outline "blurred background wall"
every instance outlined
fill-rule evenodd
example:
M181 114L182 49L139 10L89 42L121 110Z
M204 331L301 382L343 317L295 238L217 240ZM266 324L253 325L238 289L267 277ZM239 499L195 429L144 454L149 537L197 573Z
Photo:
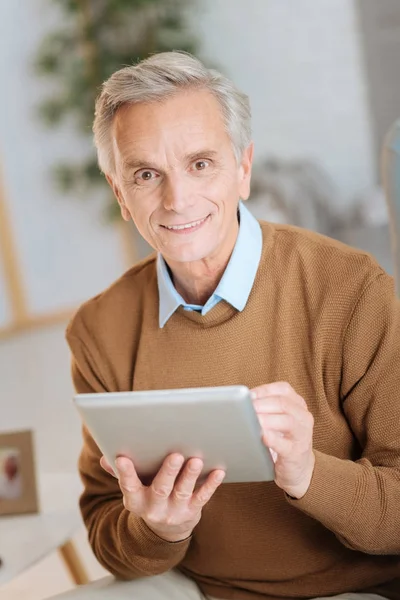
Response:
M90 137L78 135L69 118L57 129L46 129L37 116L37 106L45 96L57 92L54 82L38 77L33 66L43 35L64 25L61 3L48 0L1 0L0 9L0 430L30 428L35 431L38 470L45 471L75 471L80 444L80 426L71 404L72 388L69 375L69 358L63 331L77 305L102 290L149 250L132 231L107 220L96 188L83 194L60 191L51 179L51 166L58 160L79 160L92 151ZM256 160L260 167L261 193L256 215L275 220L267 178L279 172L278 185L294 190L279 216L290 223L290 203L304 216L302 201L317 204L309 177L304 185L307 164L321 170L334 191L319 194L319 202L326 214L340 215L334 235L347 242L374 252L389 271L391 267L386 211L379 187L379 156L383 130L397 117L397 104L384 100L399 93L398 81L392 76L400 37L392 23L400 21L400 4L391 0L369 1L335 0L201 0L188 13L188 25L198 40L197 55L229 76L251 97ZM375 55L379 50L390 64L385 77L379 71ZM262 171L262 165L273 159L279 166L279 170Z
M52 183L49 167L60 157L77 157L86 150L84 140L76 136L67 123L58 131L45 129L37 116L37 106L44 94L51 92L51 87L37 77L33 65L40 41L45 32L57 25L57 8L42 0L24 2L0 1L0 168L1 172L0 195L2 205L0 229L1 267L0 290L0 426L2 430L27 427L35 429L39 469L74 468L79 442L79 425L71 409L72 388L69 379L69 359L63 338L63 330L68 318L78 304L111 283L127 266L119 231L107 223L91 197L86 201L61 194Z
M348 0L302 0L298 1L238 0L214 0L205 2L199 24L202 55L221 64L238 85L249 94L252 104L256 154L258 158L270 155L287 158L309 157L318 161L335 181L343 195L344 202L350 200L357 192L373 183L375 160L367 92L368 87L361 49L359 23L355 4Z

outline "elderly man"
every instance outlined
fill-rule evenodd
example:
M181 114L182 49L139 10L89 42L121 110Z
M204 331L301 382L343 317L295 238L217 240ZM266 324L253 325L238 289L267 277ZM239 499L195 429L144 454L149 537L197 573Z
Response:
M162 53L115 73L104 85L96 107L94 130L100 165L118 201L124 220L131 219L156 253L135 266L108 289L82 306L66 331L73 357L73 380L78 393L244 384L253 390L254 404L262 426L263 440L275 460L275 482L221 485L224 473L214 471L200 487L195 485L202 467L201 459L170 455L149 487L142 484L130 459L116 459L117 479L86 429L79 467L84 484L81 508L95 555L103 566L119 578L132 579L132 598L146 600L167 599L232 598L242 600L327 597L332 595L400 598L400 307L393 290L393 281L369 255L303 229L255 221L242 202L249 197L253 150L248 99L229 80L184 53Z

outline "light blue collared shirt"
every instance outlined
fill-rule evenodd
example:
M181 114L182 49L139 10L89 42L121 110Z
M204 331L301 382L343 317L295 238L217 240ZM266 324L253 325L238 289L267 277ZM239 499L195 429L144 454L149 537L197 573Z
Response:
M226 301L240 312L245 308L253 285L260 261L262 249L262 233L259 223L241 201L239 205L240 217L240 224L239 231L235 246L229 262L221 279L215 291L204 306L187 304L175 288L171 279L166 263L162 256L158 253L157 262L157 275L159 295L159 325L161 329L180 306L187 310L198 310L203 316L222 300Z

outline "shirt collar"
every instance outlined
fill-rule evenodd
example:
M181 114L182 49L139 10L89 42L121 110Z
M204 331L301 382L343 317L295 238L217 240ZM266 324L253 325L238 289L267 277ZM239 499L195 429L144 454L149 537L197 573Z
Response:
M239 232L232 255L223 275L214 293L204 306L202 312L206 309L208 305L216 305L215 298L225 300L240 312L245 308L253 285L260 261L262 249L262 233L259 223L241 201L239 204L240 220ZM172 282L167 265L161 254L157 256L157 275L159 295L159 325L161 329L180 305L190 307L176 290Z

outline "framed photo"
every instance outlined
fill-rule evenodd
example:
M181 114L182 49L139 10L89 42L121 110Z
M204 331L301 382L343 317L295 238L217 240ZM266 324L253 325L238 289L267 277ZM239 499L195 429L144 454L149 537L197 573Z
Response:
M31 431L14 432L0 433L0 516L5 515L28 513L34 513L38 511L38 505L35 466L34 456L33 437Z

